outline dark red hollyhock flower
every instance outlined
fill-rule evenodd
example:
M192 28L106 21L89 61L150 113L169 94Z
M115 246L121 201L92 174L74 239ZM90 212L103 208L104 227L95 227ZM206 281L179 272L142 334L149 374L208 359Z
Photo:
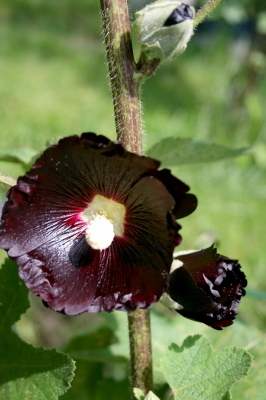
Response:
M158 171L159 162L147 157L142 157L126 151L121 144L112 142L103 136L98 136L92 133L84 133L81 137L73 136L62 139L58 144L47 149L35 163L29 172L18 179L17 184L9 190L3 209L0 230L0 245L19 266L19 274L31 291L42 298L45 304L51 308L70 315L75 315L86 311L97 312L101 310L110 311L117 309L133 310L137 307L146 308L158 300L167 287L172 258L173 248L181 242L179 232L180 227L175 220L189 215L196 207L196 197L188 193L189 187L171 175L170 171L165 169Z
M225 327L230 326L238 313L237 308L241 300L241 297L245 295L245 289L247 282L244 274L240 269L241 267L237 260L232 260L216 253L216 249L212 246L203 250L180 256L177 258L184 264L180 267L174 269L170 276L170 282L167 292L171 298L184 308L177 310L180 314L190 319L202 322L215 329L220 330Z

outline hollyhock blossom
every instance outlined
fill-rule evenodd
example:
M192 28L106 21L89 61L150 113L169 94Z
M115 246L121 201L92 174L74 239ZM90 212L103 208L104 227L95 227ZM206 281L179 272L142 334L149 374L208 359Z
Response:
M75 315L87 311L93 312L145 308L158 300L167 287L174 248L181 240L179 233L180 225L175 221L190 214L196 207L197 202L195 196L188 193L189 187L173 176L168 169L158 170L160 163L153 159L131 153L125 150L120 143L114 143L103 136L98 136L92 133L84 133L81 137L73 136L62 139L57 145L52 146L45 151L26 174L18 179L17 184L8 191L7 196L8 200L4 203L0 228L0 245L19 266L19 274L31 291L42 298L45 304L51 308L70 315Z
M174 302L173 306L182 316L204 323L213 328L219 330L232 324L237 314L237 308L241 300L241 297L245 295L245 289L247 282L244 274L240 269L241 267L237 260L232 260L216 253L216 249L212 246L203 250L179 256L178 259L174 260L167 293Z

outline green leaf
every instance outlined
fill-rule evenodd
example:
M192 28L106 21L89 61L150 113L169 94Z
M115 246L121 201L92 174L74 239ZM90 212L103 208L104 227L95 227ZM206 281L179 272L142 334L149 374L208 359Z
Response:
M254 362L254 367L250 371L247 378L240 382L235 385L232 390L233 399L250 400L250 399L255 400L265 400L265 383L266 371L265 348L265 343L264 346L260 346L261 348L261 358L255 357Z
M134 395L137 399L138 400L145 400L145 396L142 390L138 388L134 388L133 391Z
M260 300L266 300L266 293L265 291L261 291L254 288L248 288L247 291L247 295Z
M230 344L239 347L243 347L252 352L255 358L255 362L253 367L250 372L248 377L234 385L232 390L234 398L262 400L259 396L259 392L264 393L261 388L265 385L266 367L266 363L264 355L266 347L266 339L264 339L264 334L252 326L244 324L237 319L233 325L221 332L211 329L207 326L184 318L176 313L170 315L166 315L160 311L161 307L158 303L152 308L151 313L152 343L153 359L154 381L156 385L165 385L165 379L160 368L160 361L165 354L168 347L173 342L181 343L192 331L206 335L211 341L216 349L220 349ZM76 345L62 349L79 362L83 360L95 360L103 362L114 362L122 368L123 364L127 369L127 362L129 355L129 350L127 330L127 313L117 312L112 313L101 313L101 317L105 320L107 325L111 330L116 338L117 342L107 347L91 349L87 342L79 337ZM253 397L244 396L249 383L252 388ZM236 390L238 394L241 393L238 398L234 396ZM245 392L241 392L241 387L245 387ZM70 396L72 389L65 396ZM113 363L111 369L115 370Z
M117 342L114 335L112 330L108 327L101 327L96 330L87 334L77 336L72 339L63 349L63 351L75 359L85 360L89 361L106 362L126 363L127 359L122 356L113 354L111 350L112 348L111 346Z
M113 333L111 329L105 326L99 326L101 327L96 327L96 329L90 332L85 332L85 334L78 335L73 337L69 343L64 347L64 351L68 353L77 352L85 350L93 350L93 351L107 347L114 343L115 341Z
M213 352L210 342L204 337L197 335L192 337L190 336L186 338L181 347L177 346L176 344L172 344L161 361L161 368L170 386L173 391L175 400L204 398L204 400L218 400L223 398L235 382L246 375L251 365L252 359L251 355L242 349L234 347L227 347L217 352Z
M25 148L19 148L21 149L16 149L12 150L7 153L1 153L0 156L0 161L3 161L17 163L22 164L22 166L27 167L31 165L36 157L37 157L38 153L36 150Z
M71 387L60 399L65 400L116 400L121 400L130 399L130 382L126 379L118 381L106 374L106 364L104 365L98 362L90 362L81 360L77 360L77 367L76 374ZM114 367L114 365L109 364L110 368Z
M133 390L134 396L135 396L137 400L161 400L152 392L150 390L146 397L145 396L142 390L138 388L134 388Z
M18 276L18 269L16 265L12 260L8 259L5 262L0 271L0 334L1 338L0 345L0 400L7 400L25 399L30 400L55 400L69 388L74 375L75 364L68 356L59 353L55 350L46 350L39 348L35 348L21 340L12 330L11 327L19 318L21 314L25 312L29 305L28 298L28 291L23 283Z
M147 151L147 156L160 160L164 166L171 166L200 163L212 162L239 156L247 153L250 150L245 148L233 149L220 145L194 141L191 139L169 137L162 140Z
M227 393L223 396L222 400L231 400L232 398L232 396L229 390L228 392L225 392Z
M28 298L28 291L23 281L19 279L18 274L18 268L16 264L10 259L6 259L4 264L0 270L0 331L1 337L5 334L4 330L9 330L12 325L19 320L20 316L26 311L30 304ZM1 373L0 378L1 380Z
M153 392L149 391L149 392L145 398L145 400L160 400Z
M102 313L103 319L107 326L105 327L98 328L94 331L77 337L71 340L62 350L75 359L80 360L103 362L103 363L108 362L125 364L128 362L129 352L129 348L127 326L126 313L117 312L113 313Z

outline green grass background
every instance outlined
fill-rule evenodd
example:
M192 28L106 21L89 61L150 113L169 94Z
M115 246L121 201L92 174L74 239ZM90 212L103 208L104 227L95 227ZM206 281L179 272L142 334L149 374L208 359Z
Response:
M247 34L237 35L233 25L220 25L195 34L188 46L186 52L170 63L166 61L154 76L146 82L143 93L146 150L163 138L170 136L217 143L233 147L252 147L252 153L237 159L202 165L172 168L175 175L190 185L191 191L197 195L200 204L195 213L181 221L183 242L179 250L192 249L209 244L214 238L220 253L239 260L249 280L248 293L240 308L240 319L248 327L253 326L260 329L262 338L266 325L266 275L265 271L266 181L266 119L265 114L266 80L265 35L260 35L262 44ZM15 149L29 148L38 151L44 150L48 143L54 142L60 137L90 131L115 139L115 131L112 104L101 32L100 8L97 1L73 0L1 0L0 12L0 153L7 153ZM30 342L51 346L57 343L56 339L47 342L42 333L37 340L30 324L34 318L41 324L38 318L39 307L35 306L36 310L21 325L21 331ZM0 161L0 171L15 178L24 172L19 164ZM220 14L215 13L212 20L221 21ZM1 187L0 197L4 199L5 188ZM193 332L197 333L197 324L192 322ZM54 328L62 333L53 318ZM86 316L86 322L94 317ZM229 1L221 7L228 7ZM1 251L2 260L5 254Z

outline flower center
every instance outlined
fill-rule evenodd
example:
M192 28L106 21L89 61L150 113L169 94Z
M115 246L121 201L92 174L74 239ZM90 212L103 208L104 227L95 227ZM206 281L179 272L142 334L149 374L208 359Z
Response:
M122 236L124 232L125 206L105 197L100 195L96 195L93 200L82 214L83 218L88 224L85 234L87 243L94 249L103 250L110 246L115 236Z

